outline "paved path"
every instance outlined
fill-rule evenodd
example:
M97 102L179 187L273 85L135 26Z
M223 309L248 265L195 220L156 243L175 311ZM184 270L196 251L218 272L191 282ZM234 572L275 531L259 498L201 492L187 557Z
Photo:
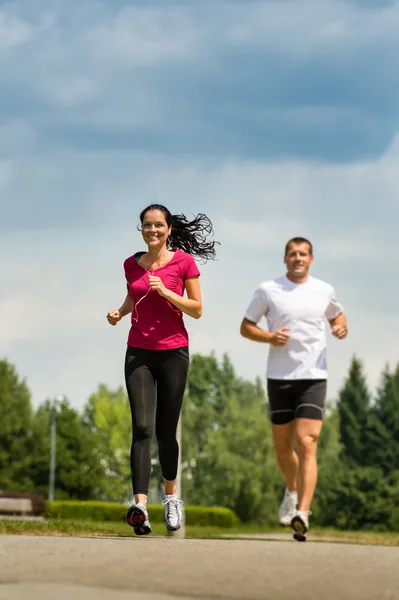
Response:
M166 538L87 538L24 536L0 536L0 600L140 600L266 600L354 600L396 600L399 596L399 548L332 544L320 542L303 544L283 541L241 540L186 540Z

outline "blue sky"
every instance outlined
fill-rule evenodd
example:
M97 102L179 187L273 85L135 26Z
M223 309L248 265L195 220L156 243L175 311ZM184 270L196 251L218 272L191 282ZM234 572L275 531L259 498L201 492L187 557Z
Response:
M199 322L187 320L193 352L229 352L239 375L251 378L264 373L267 349L239 338L239 323L257 283L283 273L282 252L286 240L293 235L307 235L315 244L314 274L332 283L349 316L350 336L343 344L329 338L330 398L335 397L353 353L363 358L372 388L386 362L397 362L398 317L395 245L399 210L397 195L399 180L399 72L396 65L399 48L399 1L245 0L164 1L90 0L68 4L59 0L39 0L35 3L8 1L0 3L0 330L0 354L12 360L29 383L35 404L62 392L80 409L100 381L115 387L123 382L123 358L129 323L125 320L114 329L106 325L105 312L120 305L124 295L123 259L143 246L136 228L140 210L151 201L162 202L174 212L206 212L214 222L216 238L222 243L217 262L201 267L205 314Z

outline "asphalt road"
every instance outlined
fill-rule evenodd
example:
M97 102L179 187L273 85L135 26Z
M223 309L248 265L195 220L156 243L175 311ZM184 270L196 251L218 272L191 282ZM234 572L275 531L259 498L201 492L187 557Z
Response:
M390 600L399 599L399 548L313 542L303 544L290 541L248 540L200 540L164 538L87 538L24 536L0 536L0 600L151 600L191 600L196 599L267 600L347 600Z

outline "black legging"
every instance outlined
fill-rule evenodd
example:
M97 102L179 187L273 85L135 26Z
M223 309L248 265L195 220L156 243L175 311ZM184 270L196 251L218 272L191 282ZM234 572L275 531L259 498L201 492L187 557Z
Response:
M151 443L153 435L154 421L158 445L160 465L164 479L171 481L176 479L177 472L179 448L176 438L176 433L187 379L189 363L189 351L187 347L170 350L147 350L127 347L125 363L125 377L132 418L132 442L130 458L133 493L148 494L151 469Z

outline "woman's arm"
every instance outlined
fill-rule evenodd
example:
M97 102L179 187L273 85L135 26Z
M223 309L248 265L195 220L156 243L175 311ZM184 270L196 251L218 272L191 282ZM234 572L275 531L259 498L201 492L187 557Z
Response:
M187 294L187 298L181 296L167 289L159 277L149 276L149 282L152 289L156 290L159 294L184 313L198 320L202 315L202 302L201 297L200 282L198 277L190 278L185 281L185 289Z
M128 292L123 303L119 309L108 312L107 317L108 322L112 325L116 325L123 317L131 313L134 304L132 299Z

